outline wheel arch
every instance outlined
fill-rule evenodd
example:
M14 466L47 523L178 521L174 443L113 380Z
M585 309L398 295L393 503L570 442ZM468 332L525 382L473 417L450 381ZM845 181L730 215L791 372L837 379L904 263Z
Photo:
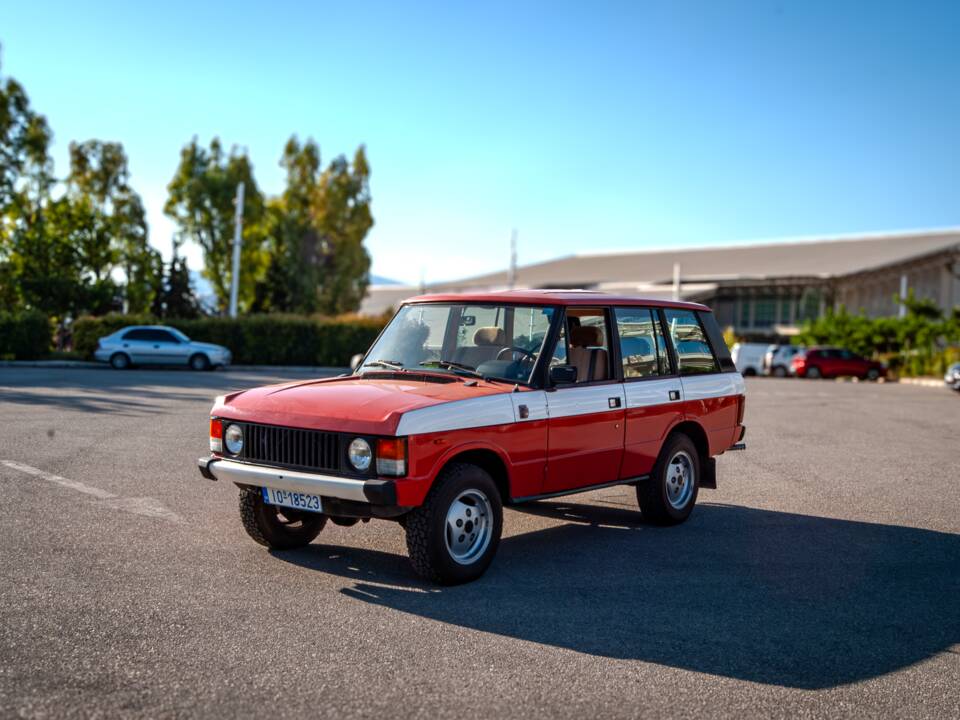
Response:
M716 461L712 456L710 450L709 436L701 424L693 420L688 419L680 422L673 426L667 436L679 433L684 434L691 439L698 452L700 469L700 486L707 488L716 488Z
M454 463L464 463L476 465L489 474L493 480L501 496L501 502L505 504L511 499L510 486L510 477L508 460L501 450L487 445L471 445L454 448L440 460L432 481L431 486L447 467Z

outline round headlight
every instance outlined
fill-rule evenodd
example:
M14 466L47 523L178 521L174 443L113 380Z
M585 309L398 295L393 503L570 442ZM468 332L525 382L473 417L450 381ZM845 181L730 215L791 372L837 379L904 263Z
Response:
M350 462L356 470L363 472L367 470L371 465L373 454L370 446L368 442L361 438L355 438L350 444L348 448L348 457Z
M225 447L229 453L236 455L242 451L244 441L242 428L235 424L230 424L225 430L223 435Z

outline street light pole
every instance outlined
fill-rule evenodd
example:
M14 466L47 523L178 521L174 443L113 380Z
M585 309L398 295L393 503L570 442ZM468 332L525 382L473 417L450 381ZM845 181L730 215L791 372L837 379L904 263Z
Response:
M233 247L229 314L232 319L237 317L237 312L242 236L244 192L245 188L244 182L238 183L235 204L235 229Z

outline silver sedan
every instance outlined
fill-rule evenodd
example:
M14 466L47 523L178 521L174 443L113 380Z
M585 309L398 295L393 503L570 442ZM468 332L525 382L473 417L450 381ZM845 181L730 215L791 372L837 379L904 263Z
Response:
M99 340L94 356L97 361L108 362L114 369L125 369L133 365L151 365L188 366L195 370L205 370L229 365L232 358L229 349L218 345L193 341L177 329L164 326L129 326Z

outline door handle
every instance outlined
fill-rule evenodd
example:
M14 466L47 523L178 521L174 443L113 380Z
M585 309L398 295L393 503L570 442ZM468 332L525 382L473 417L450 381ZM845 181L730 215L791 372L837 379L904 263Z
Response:
M621 399L618 397L609 397L608 400L608 406L612 409L621 407Z
M669 401L678 401L680 398L680 390L669 390Z
M156 345L153 345L154 350L155 349L159 349L159 345L158 344L154 344Z

